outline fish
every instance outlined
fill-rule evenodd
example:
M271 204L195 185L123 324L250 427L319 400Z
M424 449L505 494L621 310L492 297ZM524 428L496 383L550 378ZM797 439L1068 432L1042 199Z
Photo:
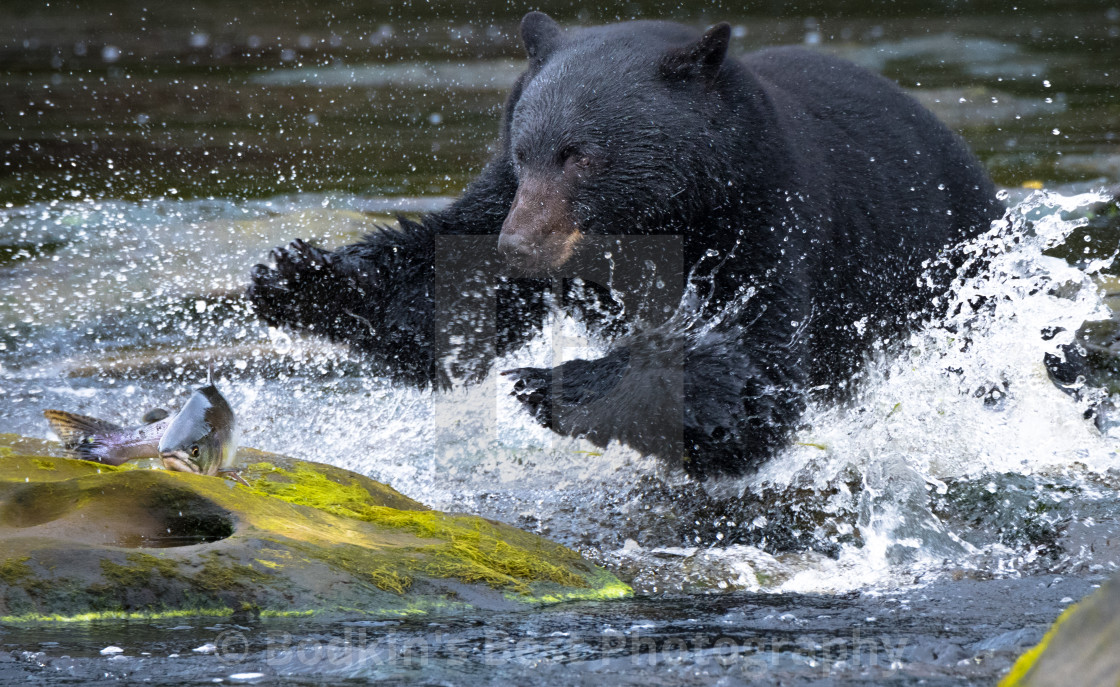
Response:
M137 458L160 458L165 469L207 475L232 472L237 479L236 453L238 444L236 420L231 406L214 385L210 384L194 390L188 401L178 413L172 414L160 408L146 413L140 426L126 427L92 417L56 410L46 410L42 413L61 440L66 451L74 458L116 466Z
M158 450L165 469L209 475L236 471L237 434L235 417L231 407L213 384L196 390L186 404L172 420L159 442Z

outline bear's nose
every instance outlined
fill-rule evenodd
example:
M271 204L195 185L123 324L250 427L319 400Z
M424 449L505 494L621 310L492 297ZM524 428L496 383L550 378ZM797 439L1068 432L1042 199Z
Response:
M499 236L498 245L498 249L503 259L513 264L521 264L530 261L534 254L534 248L531 242L517 234L504 232Z

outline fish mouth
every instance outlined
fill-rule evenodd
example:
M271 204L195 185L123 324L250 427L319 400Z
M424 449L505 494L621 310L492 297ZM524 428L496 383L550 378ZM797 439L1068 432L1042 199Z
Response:
M171 452L162 452L160 455L164 468L168 470L201 474L201 470L199 466L191 460L185 452L181 451L173 451Z

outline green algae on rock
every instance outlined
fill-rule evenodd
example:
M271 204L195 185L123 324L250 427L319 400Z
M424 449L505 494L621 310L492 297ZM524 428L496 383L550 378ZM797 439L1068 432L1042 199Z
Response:
M117 468L61 457L56 444L10 435L0 437L0 621L85 620L108 617L144 618L198 615L299 615L313 613L357 613L381 617L475 609L504 609L568 599L614 598L630 594L629 588L573 551L513 527L474 516L438 513L382 484L340 468L244 449L239 453L250 488L218 478L125 465Z

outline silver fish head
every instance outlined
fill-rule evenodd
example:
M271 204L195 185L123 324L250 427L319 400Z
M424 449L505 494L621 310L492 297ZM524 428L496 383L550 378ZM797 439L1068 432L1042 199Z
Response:
M158 451L166 469L216 476L219 471L234 469L237 446L236 426L234 414L231 407L214 385L196 389L186 404L174 418L159 443Z

